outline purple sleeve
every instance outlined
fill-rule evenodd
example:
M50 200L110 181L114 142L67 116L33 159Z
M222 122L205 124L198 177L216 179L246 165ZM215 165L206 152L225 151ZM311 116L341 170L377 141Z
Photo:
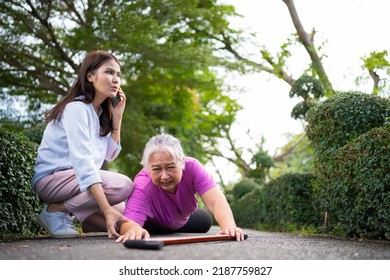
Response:
M186 174L192 174L193 176L193 184L196 191L199 195L202 195L207 191L213 187L217 185L211 175L199 161L193 158L186 158Z

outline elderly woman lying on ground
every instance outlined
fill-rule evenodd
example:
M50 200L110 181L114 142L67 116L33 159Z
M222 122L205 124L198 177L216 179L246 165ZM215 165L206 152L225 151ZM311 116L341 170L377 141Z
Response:
M162 134L153 137L149 140L143 152L142 163L144 167L134 178L134 189L126 204L124 215L130 220L122 223L120 229L121 236L117 238L117 242L123 242L129 239L140 239L149 237L151 233L188 232L204 233L209 230L213 222L210 211L221 228L219 234L235 236L237 241L244 240L244 234L241 228L237 227L230 207L224 195L211 176L200 162L193 158L185 156L179 140L169 134ZM198 194L209 211L198 208L198 202L196 194Z

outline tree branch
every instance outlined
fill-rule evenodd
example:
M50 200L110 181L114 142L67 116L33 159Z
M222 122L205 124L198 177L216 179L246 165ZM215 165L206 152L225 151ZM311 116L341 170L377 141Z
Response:
M60 57L70 65L74 70L75 71L77 71L78 67L78 65L74 63L72 59L68 56L58 41L56 37L56 35L48 19L49 18L49 14L47 18L42 18L39 14L37 10L30 0L26 0L27 4L30 6L31 10L30 14L37 19L38 19L41 24L41 27L44 27L49 33L50 40L47 39L46 34L44 35L45 34L38 32L33 33L44 42L49 45L52 45L49 43L53 43L53 44L60 55Z
M378 94L379 88L380 77L379 76L374 70L369 70L369 74L373 80L374 82L373 90L373 94Z
M273 157L273 160L276 162L280 162L284 160L288 155L295 151L295 150L299 144L303 141L305 137L305 133L303 133L301 137L289 148L281 154Z
M270 68L263 65L247 59L238 54L233 48L230 38L221 33L221 35L223 39L221 40L218 38L214 38L217 40L223 43L224 45L223 49L227 50L229 52L234 55L234 57L240 61L242 61L249 65L258 69L261 71L267 72L271 74L277 74L277 76L286 82L291 86L294 84L295 80L282 69L279 66L278 69L274 68ZM272 66L276 65L275 64L267 60L268 63Z
M316 49L313 42L315 33L314 29L310 36L304 29L299 17L293 0L282 0L287 6L292 20L299 37L302 43L309 55L313 64L313 66L317 72L320 79L324 86L325 90L328 95L333 95L334 91L326 73L320 58L317 53Z

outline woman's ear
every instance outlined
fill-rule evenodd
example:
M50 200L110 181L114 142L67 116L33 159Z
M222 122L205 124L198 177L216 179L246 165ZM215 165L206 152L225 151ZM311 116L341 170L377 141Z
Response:
M93 82L93 74L90 72L87 73L87 78L89 82Z

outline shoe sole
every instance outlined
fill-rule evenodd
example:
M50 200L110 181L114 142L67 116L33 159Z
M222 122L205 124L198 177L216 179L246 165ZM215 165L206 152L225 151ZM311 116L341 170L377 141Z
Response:
M37 217L37 222L49 233L50 237L55 238L75 238L83 236L79 234L76 235L74 234L55 234L51 233L49 226L42 220L40 216Z

